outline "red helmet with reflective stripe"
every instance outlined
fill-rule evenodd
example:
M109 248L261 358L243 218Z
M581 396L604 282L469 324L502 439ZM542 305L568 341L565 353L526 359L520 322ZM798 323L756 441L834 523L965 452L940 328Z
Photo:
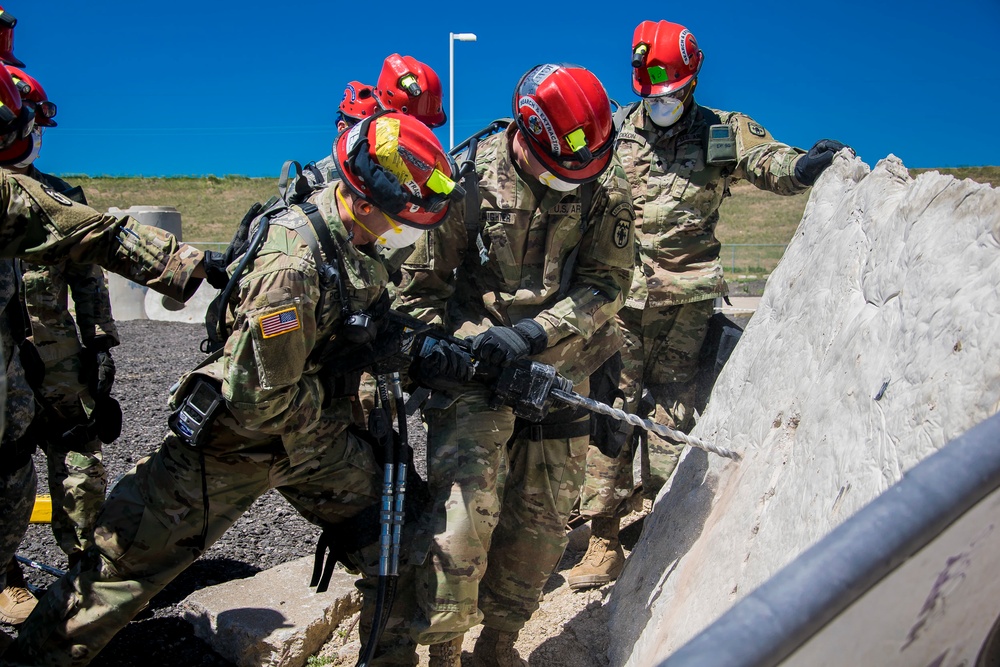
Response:
M392 54L385 59L378 81L374 91L382 108L395 110L417 118L431 128L438 127L445 123L446 115L443 109L443 93L439 77L431 67L411 57Z
M36 79L19 68L14 66L7 67L21 95L23 101L33 105L35 114L35 125L43 127L54 127L58 124L53 120L57 111L56 105L50 101L44 89Z
M0 65L0 150L8 148L18 140L29 136L34 127L34 112L33 105L23 103L21 94L10 72L5 65Z
M344 93L344 98L339 106L339 110L345 117L359 121L371 116L377 111L378 107L372 86L367 85L357 81L351 81L347 86Z
M398 222L422 229L432 228L444 221L450 201L465 196L454 180L457 170L430 128L415 118L395 111L382 111L341 133L337 140L335 152L343 182L354 194L370 202Z
M643 97L656 97L673 93L684 88L697 76L703 64L704 57L693 34L683 26L662 20L658 22L648 21L641 22L635 30L632 42L633 91Z
M13 31L17 21L15 17L0 7L0 62L6 65L13 65L19 67L24 67L24 63L15 57L13 53Z
M555 176L572 183L582 183L594 180L606 169L612 158L612 148L616 132L613 122L609 98L603 86L593 73L579 65L563 64L545 64L534 67L523 76L515 89L513 99L513 114L518 127L533 155Z

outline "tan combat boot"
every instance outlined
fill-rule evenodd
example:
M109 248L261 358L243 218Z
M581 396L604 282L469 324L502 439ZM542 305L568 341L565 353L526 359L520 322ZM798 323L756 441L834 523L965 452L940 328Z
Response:
M462 646L464 635L447 642L429 645L429 667L461 667Z
M19 566L16 561L12 560L8 567L6 579L7 585L0 594L0 621L12 625L18 625L24 622L35 607L38 601L28 588Z
M581 561L567 574L567 582L572 590L582 590L602 586L618 578L624 566L625 556L618 539L619 518L610 519L594 517L591 522L592 533L587 550Z
M514 646L519 632L504 632L484 626L482 631L475 645L473 655L473 667L528 667L529 663L521 658Z

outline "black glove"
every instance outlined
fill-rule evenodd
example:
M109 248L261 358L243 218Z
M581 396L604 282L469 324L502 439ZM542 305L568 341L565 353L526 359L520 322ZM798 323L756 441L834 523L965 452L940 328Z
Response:
M847 146L839 141L827 139L819 140L806 154L799 157L795 165L794 173L795 179L804 186L812 186L821 174L831 163L836 153Z
M210 285L216 289L221 290L225 289L230 279L227 269L228 264L223 253L207 250L204 254L203 264L206 274L206 278Z
M105 345L95 341L94 346L84 347L79 354L81 364L79 374L79 381L87 386L92 396L98 400L109 397L115 379L116 371L114 360Z
M541 325L533 319L523 319L512 327L495 326L476 336L472 342L472 355L495 369L523 358L542 352L548 345L547 335Z
M109 396L105 396L98 399L91 417L96 429L96 435L103 444L111 444L120 437L122 431L123 417L121 407L117 400Z
M439 341L431 350L428 355L420 358L411 373L412 379L420 385L435 390L450 390L472 380L475 372L471 355L458 345L447 341Z

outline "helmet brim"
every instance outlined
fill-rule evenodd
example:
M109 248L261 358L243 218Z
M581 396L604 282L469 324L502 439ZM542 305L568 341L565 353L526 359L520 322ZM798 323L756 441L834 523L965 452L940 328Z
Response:
M682 89L693 81L697 75L697 73L688 76L668 83L658 84L647 84L640 81L634 69L633 71L632 84L632 88L635 93L641 97L656 97L668 95Z
M567 169L543 150L539 150L532 138L519 128L526 140L524 142L535 158L550 172L565 182L582 184L596 180L608 167L613 157L614 151L608 150L592 160L584 167L577 169ZM615 140L613 135L609 141Z

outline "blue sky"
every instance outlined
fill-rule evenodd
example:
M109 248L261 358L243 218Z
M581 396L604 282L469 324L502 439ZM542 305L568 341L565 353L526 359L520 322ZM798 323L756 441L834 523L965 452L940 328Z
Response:
M347 80L375 82L384 57L393 52L414 56L436 68L448 90L448 32L475 32L477 43L455 43L455 141L510 112L511 91L522 73L540 62L572 61L594 71L617 101L631 102L629 51L633 28L643 20L670 20L690 27L706 56L696 97L701 104L750 114L781 141L807 148L824 136L850 143L869 165L893 152L910 168L1000 164L1000 135L990 119L1000 106L1000 0L791 2L534 3L306 2L280 3L176 0L170 3L109 0L1 0L4 8L18 18L14 51L57 104L59 127L47 131L39 167L48 172L100 175L277 175L284 159L313 160L327 153L335 134L333 119ZM447 125L437 133L447 147Z

